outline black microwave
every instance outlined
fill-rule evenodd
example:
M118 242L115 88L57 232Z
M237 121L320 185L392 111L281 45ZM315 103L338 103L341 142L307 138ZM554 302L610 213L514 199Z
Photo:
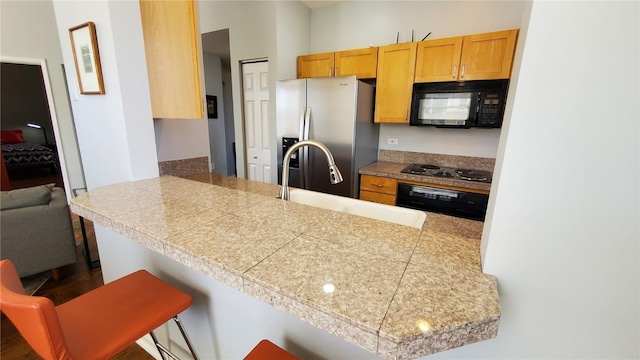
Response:
M416 83L413 88L412 103L410 121L410 125L419 126L428 126L458 128L482 127L487 128L501 128L503 119L509 80L481 80L477 81L453 82L423 83Z

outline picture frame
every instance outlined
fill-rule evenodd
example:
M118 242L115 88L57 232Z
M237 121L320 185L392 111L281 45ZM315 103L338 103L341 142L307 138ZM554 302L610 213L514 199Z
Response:
M87 22L69 29L71 44L75 65L77 77L81 94L91 95L100 94L105 94L104 83L101 66L97 40L95 24L92 22Z
M218 117L217 104L217 96L206 95L207 114L209 119L217 119Z

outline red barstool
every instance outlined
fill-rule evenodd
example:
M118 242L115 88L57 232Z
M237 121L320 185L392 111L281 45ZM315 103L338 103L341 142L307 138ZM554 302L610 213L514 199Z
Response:
M175 358L162 344L158 343L152 331L171 319L175 320L194 358L198 359L194 349L177 315L192 305L191 296L171 286L144 270L138 271L93 290L56 307L51 300L45 297L26 295L14 266L9 260L1 260L0 265L0 310L5 313L32 348L46 360L89 359L109 359L129 346L147 333L151 334L162 357L165 353Z
M276 345L265 339L260 342L243 360L300 360L298 358L281 348Z

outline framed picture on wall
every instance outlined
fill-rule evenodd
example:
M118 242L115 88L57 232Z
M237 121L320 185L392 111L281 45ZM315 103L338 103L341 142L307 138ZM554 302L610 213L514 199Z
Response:
M69 29L77 77L81 94L105 94L103 79L98 48L95 26L93 22L87 22Z
M218 118L217 105L217 96L206 95L207 112L208 118L216 119Z

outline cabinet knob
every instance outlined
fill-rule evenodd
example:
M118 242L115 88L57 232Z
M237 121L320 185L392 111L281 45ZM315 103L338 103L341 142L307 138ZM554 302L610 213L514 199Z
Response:
M453 70L452 77L455 79L457 75L457 65L454 65Z
M465 74L465 69L466 65L462 65L461 72L461 78L463 78Z
M382 187L384 186L382 184L372 183L373 186Z

